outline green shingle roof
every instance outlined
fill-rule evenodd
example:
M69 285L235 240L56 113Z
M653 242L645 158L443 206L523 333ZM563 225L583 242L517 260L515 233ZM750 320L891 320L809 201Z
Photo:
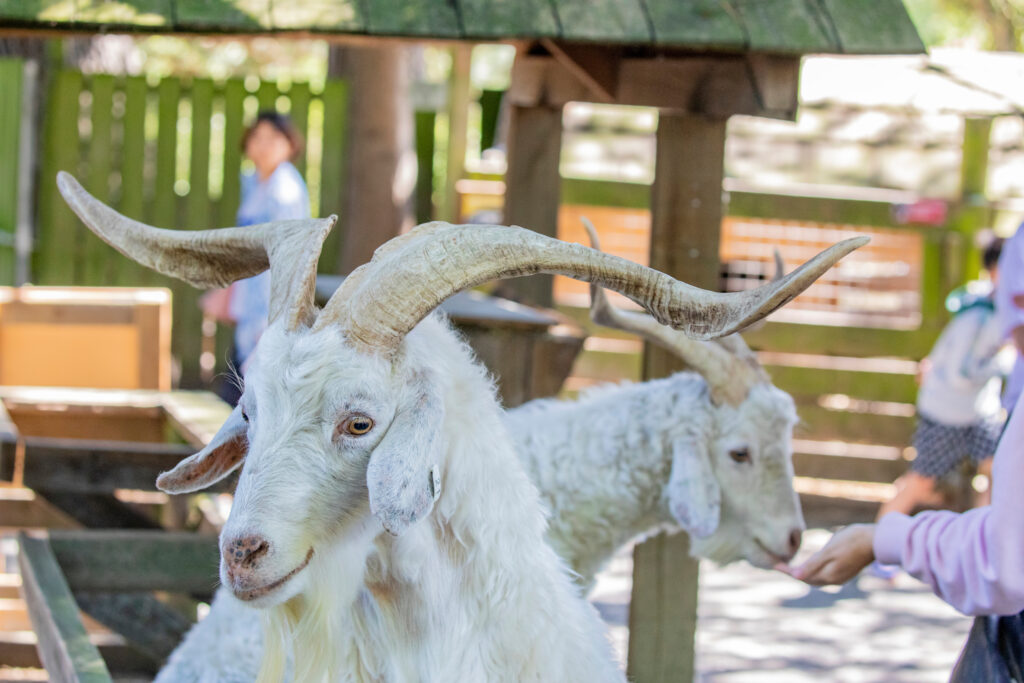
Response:
M616 45L733 52L755 51L788 54L827 53L879 54L916 53L925 49L900 0L0 0L0 28L49 30L208 33L268 33L297 31L324 34L348 34L473 40L551 38Z

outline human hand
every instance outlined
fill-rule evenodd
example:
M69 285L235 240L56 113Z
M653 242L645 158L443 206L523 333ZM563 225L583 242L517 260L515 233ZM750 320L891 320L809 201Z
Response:
M854 577L874 560L873 543L876 528L874 524L854 524L846 527L837 532L824 547L799 566L777 565L776 569L811 585L837 585L845 583Z

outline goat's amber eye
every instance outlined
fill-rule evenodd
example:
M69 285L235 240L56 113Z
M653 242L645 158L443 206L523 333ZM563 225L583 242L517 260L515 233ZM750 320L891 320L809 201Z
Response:
M730 456L736 463L749 463L751 459L749 449L745 448L730 450Z
M374 424L373 420L365 416L352 416L346 420L343 425L343 431L351 435L358 436L366 434L373 428Z

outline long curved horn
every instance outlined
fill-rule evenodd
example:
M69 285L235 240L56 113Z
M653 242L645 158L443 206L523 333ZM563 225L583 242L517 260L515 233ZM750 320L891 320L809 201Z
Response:
M684 333L659 323L648 315L618 309L611 305L602 287L590 285L591 301L590 316L595 323L634 334L659 345L677 356L706 379L713 401L717 404L724 402L737 406L744 401L753 385L770 380L748 349L745 356L731 353L727 340L736 341L745 346L737 333L711 341L694 340ZM600 250L600 242L595 228L588 219L583 218L583 223L594 249Z
M449 295L489 280L544 273L559 274L608 287L625 295L647 309L660 322L685 331L688 335L705 340L732 333L760 319L791 300L843 256L869 241L867 237L853 238L830 247L778 282L743 292L723 294L693 287L652 269L575 244L567 243L522 228L491 225L454 225L437 222L422 225L379 248L370 263L358 268L331 298L316 321L316 329L337 323L351 342L369 352L393 354L406 334Z
M336 217L272 222L252 226L193 231L159 229L128 218L108 207L90 194L67 172L59 172L57 179L58 188L68 204L89 229L122 254L162 274L177 278L197 287L223 287L237 280L259 274L269 267L271 272L270 322L285 315L287 329L311 325L315 314L314 296L316 269L322 243L336 221Z

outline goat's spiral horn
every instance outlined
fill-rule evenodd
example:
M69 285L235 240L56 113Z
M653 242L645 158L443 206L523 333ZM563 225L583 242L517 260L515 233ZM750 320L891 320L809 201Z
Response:
M748 348L745 353L733 353L733 345L737 343L746 349L745 345L737 333L711 341L703 341L690 338L685 333L662 324L645 314L621 310L611 305L602 287L591 284L590 291L591 300L590 311L591 319L597 324L635 334L670 351L705 378L715 403L727 402L735 406L743 402L753 386L769 379ZM593 249L601 249L596 229L588 219L582 218Z
M739 293L717 293L690 286L653 269L576 244L567 243L522 228L491 225L457 225L435 222L419 226L379 248L370 262L357 269L331 297L314 326L340 325L350 342L376 352L393 353L408 332L445 299L458 291L490 280L543 273L560 274L616 290L644 307L659 321L696 338L708 339L730 334L771 313L803 291L839 259L869 241L866 237L852 238L830 247L779 281Z
M67 172L59 172L57 179L58 188L71 208L92 231L122 254L162 274L178 278L197 287L222 287L240 279L257 275L269 267L271 274L270 322L285 315L286 327L292 329L310 325L315 317L314 299L316 267L323 241L335 223L336 218L281 221L250 226L197 231L160 229L125 217L93 197Z

